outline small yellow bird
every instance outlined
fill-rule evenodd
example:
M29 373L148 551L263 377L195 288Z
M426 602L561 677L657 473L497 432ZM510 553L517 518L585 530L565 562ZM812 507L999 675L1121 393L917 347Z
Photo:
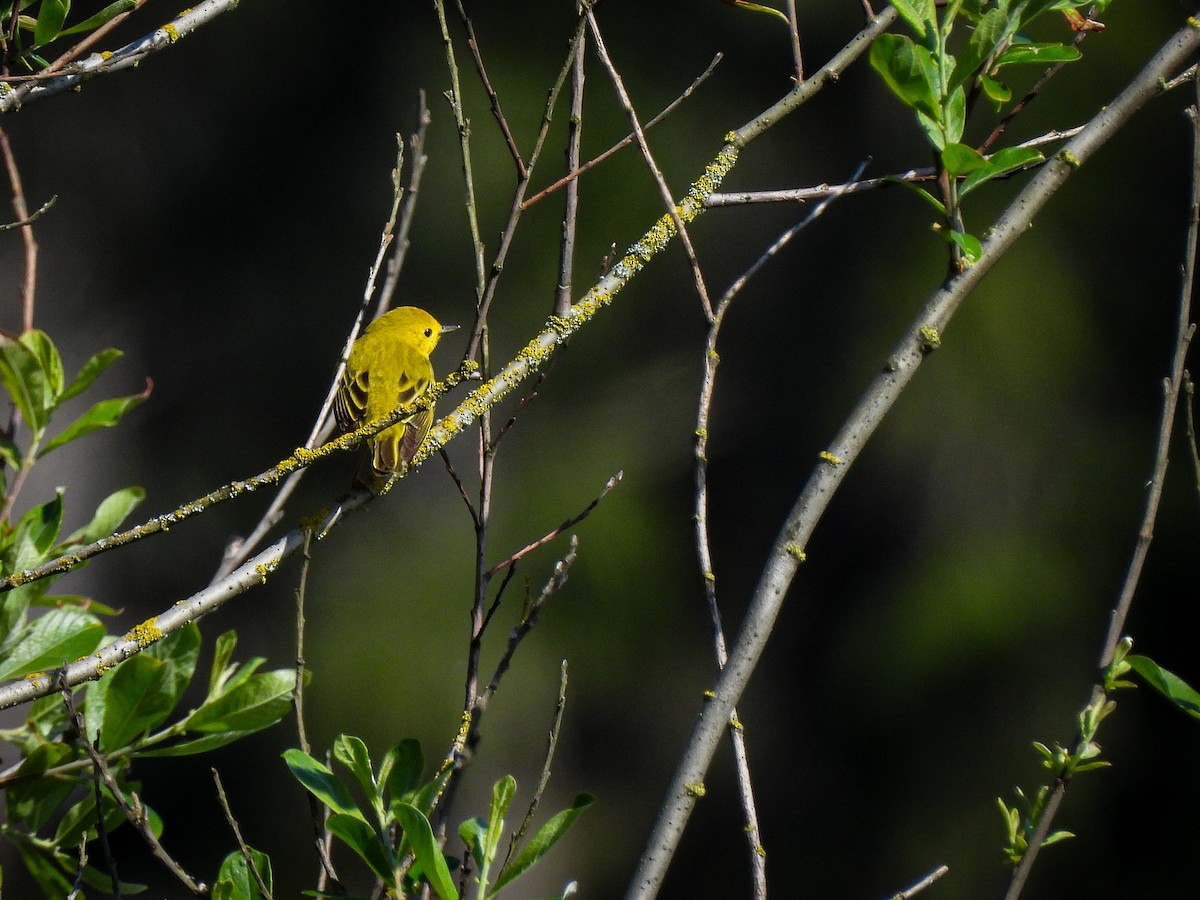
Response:
M389 311L370 323L353 344L335 401L334 410L338 425L344 433L384 417L398 406L416 401L431 387L435 378L430 356L441 336L459 326L442 326L430 313L415 307L400 307ZM374 470L381 475L405 470L425 437L434 418L434 411L431 405L368 439Z

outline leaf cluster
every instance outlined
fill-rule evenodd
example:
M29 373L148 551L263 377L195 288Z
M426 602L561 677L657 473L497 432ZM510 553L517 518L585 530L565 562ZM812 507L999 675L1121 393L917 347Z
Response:
M1045 161L1043 155L1033 148L1009 147L987 156L962 142L969 112L980 95L988 98L999 112L1012 98L1012 91L1001 78L1013 66L1048 65L1080 59L1078 48L1059 42L1035 42L1024 33L1029 24L1047 12L1073 13L1079 6L1106 6L1086 0L948 0L939 18L934 0L894 0L893 6L915 35L882 34L871 47L869 61L893 93L912 111L925 138L938 155L939 165L952 182L951 194L940 199L926 189L910 185L951 227L940 232L959 249L968 264L979 259L980 240L955 225L959 219L958 202L983 184ZM967 28L969 36L957 56L949 50L958 29Z
M330 811L325 827L358 856L395 897L418 896L427 884L442 900L458 900L460 894L451 873L460 863L444 855L428 819L453 770L444 765L432 779L421 781L425 763L419 743L411 738L387 750L377 770L362 739L343 733L334 742L332 757L348 771L353 781L348 785L323 763L299 749L285 750L284 759L295 778ZM494 785L488 817L466 820L458 831L475 862L475 898L493 897L535 865L564 834L595 798L580 793L569 807L548 820L528 843L518 849L512 841L504 858L499 856L506 814L516 793L516 780L507 775ZM356 785L364 801L356 800L350 784Z
M62 37L84 34L96 30L121 14L132 10L137 4L137 0L116 0L88 18L70 25L66 24L71 10L71 0L20 0L16 13L16 20L14 29L12 4L8 5L6 15L0 17L0 24L4 38L2 42L5 60L9 65L32 71L46 68L50 63L41 54L47 46Z

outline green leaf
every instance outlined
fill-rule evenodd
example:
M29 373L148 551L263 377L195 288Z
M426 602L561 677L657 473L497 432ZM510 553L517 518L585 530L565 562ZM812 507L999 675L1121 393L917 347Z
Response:
M309 755L295 748L284 751L283 758L295 778L311 793L334 812L357 818L365 823L365 819L347 788L330 769Z
M981 255L981 244L977 237L969 234L953 230L944 230L940 232L952 243L958 246L962 253L965 260L968 264L973 264L978 261Z
M985 75L981 75L979 81L984 93L995 105L997 110L1012 99L1012 91L1005 83Z
M244 730L205 735L194 739L186 740L165 746L158 746L135 751L133 755L138 758L169 758L203 754L227 745L256 732L253 730Z
M891 0L891 4L900 16L919 37L925 39L928 28L927 23L936 22L934 0Z
M114 427L130 411L143 403L149 397L154 383L148 378L145 390L139 394L99 401L64 430L47 443L36 456L40 459L59 447L100 428Z
M142 487L131 486L112 493L100 503L90 523L72 533L64 544L87 544L113 533L136 507L145 499L145 491Z
M1071 62L1079 59L1083 56L1077 48L1059 43L1014 43L997 58L993 66L993 71L1011 65L1041 65L1046 66L1061 62Z
M213 900L261 900L260 888L241 850L229 853L222 862L212 892ZM249 853L254 866L268 891L273 890L273 881L270 860L266 854L250 848Z
M60 33L70 7L69 0L42 0L39 10L34 34L35 46L44 45L55 39Z
M442 900L458 900L458 893L451 878L448 866L425 815L416 808L408 804L399 803L392 806L398 821L429 884Z
M118 15L132 9L136 6L137 0L118 0L94 15L83 21L60 32L60 36L68 35L93 30L105 24Z
M77 803L68 809L57 827L54 840L57 845L65 847L77 847L81 838L85 833L91 841L97 834L96 823L95 790L88 790ZM105 829L111 832L125 821L125 815L109 791L105 788L101 793Z
M20 343L26 347L36 360L39 368L43 374L46 391L46 411L52 410L58 403L64 387L64 372L60 354L52 340L45 332L36 329L25 332L19 339Z
M888 87L908 106L936 120L941 120L941 112L937 101L938 93L935 87L937 80L936 66L929 51L905 36L885 33L875 40L870 51L870 63L883 78Z
M37 619L23 631L5 660L0 663L0 679L9 679L56 667L93 652L105 636L105 627L96 617L78 610L63 609L49 611Z
M952 91L946 106L944 124L944 134L947 142L957 142L961 140L965 129L966 107L965 90L960 86Z
M335 739L333 747L333 757L349 769L364 793L374 806L381 809L378 800L378 793L369 752L364 742L354 735L340 734Z
M11 564L14 570L25 569L44 561L57 540L61 528L63 516L63 488L57 488L54 499L29 509L17 523L12 544Z
M484 847L485 857L489 865L494 861L496 852L504 830L504 819L515 795L517 785L512 775L506 775L494 784L489 811L488 824Z
M595 801L595 797L589 794L579 794L574 799L571 806L552 817L509 864L505 866L496 882L493 893L497 893L536 864L571 827L579 816Z
M959 190L960 199L980 185L993 179L1005 176L1028 166L1039 164L1044 160L1044 156L1038 151L1031 148L1014 147L1002 149L988 159L985 166L971 173L964 181Z
M76 786L76 782L69 778L38 777L50 768L59 766L75 758L76 752L74 748L61 743L42 744L30 752L17 768L16 776L5 794L8 825L20 824L31 833L40 829L51 817Z
M886 180L899 185L912 192L918 196L936 210L941 218L945 218L946 214L946 208L939 200L928 191L916 184L903 179L892 176L886 176Z
M165 683L169 691L172 707L179 701L194 675L198 661L201 642L199 627L193 622L146 648L142 654L161 660L166 665Z
M53 403L48 403L45 376L35 355L22 342L0 335L0 380L32 432L38 433L44 429L47 419L47 406Z
M71 383L60 394L58 399L61 403L78 395L88 388L104 371L123 355L122 351L114 348L108 348L93 355L84 365Z
M277 670L256 676L226 691L216 698L208 700L184 721L187 731L210 733L230 731L253 731L268 727L279 721L291 710L295 681L295 670Z
M959 56L948 83L950 89L964 85L993 53L1007 34L1008 17L1004 11L998 8L993 8L983 15L977 23L965 49Z
M409 796L419 786L424 767L423 755L419 741L412 739L406 739L388 751L382 764L380 770L390 798L410 800Z
M1189 716L1200 719L1200 694L1182 679L1145 656L1131 654L1125 659L1143 680Z
M214 697L220 693L225 682L231 673L230 661L237 642L237 636L235 631L229 630L219 635L214 644L213 659L210 674L208 692L208 697Z
M964 176L988 164L987 159L977 151L970 147L959 143L951 143L946 146L941 154L942 163L948 173L953 176L958 177Z
M336 812L327 819L326 826L330 832L339 838L364 860L374 873L388 886L396 885L397 875L390 844L380 838L376 831L359 816Z
M104 713L99 736L102 751L109 752L125 746L137 737L162 723L174 708L175 696L166 663L143 653L132 657L104 676L109 682L105 697Z

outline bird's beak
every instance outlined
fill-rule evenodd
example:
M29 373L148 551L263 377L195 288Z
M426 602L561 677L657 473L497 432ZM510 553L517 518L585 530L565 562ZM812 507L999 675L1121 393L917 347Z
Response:
M456 325L448 325L442 327L439 332L440 336L445 334L459 329L462 326Z

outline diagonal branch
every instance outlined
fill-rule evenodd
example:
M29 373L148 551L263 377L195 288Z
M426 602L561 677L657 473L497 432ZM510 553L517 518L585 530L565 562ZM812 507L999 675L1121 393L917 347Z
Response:
M821 458L781 528L751 601L743 629L695 725L626 894L626 900L643 900L656 896L679 842L728 719L760 658L804 553L804 547L847 472L899 396L915 376L924 357L940 344L941 334L966 297L1015 242L1062 184L1139 109L1160 91L1160 82L1174 74L1200 49L1200 28L1189 25L1170 38L1123 92L1030 181L992 228L977 263L949 279L931 296ZM743 130L751 138L764 126L759 118ZM819 72L806 85L818 80Z
M12 111L29 102L79 87L86 81L100 75L136 67L144 58L173 44L223 13L229 12L238 6L239 0L204 0L144 37L112 52L98 52L58 73L48 76L41 75L0 79L0 113Z

